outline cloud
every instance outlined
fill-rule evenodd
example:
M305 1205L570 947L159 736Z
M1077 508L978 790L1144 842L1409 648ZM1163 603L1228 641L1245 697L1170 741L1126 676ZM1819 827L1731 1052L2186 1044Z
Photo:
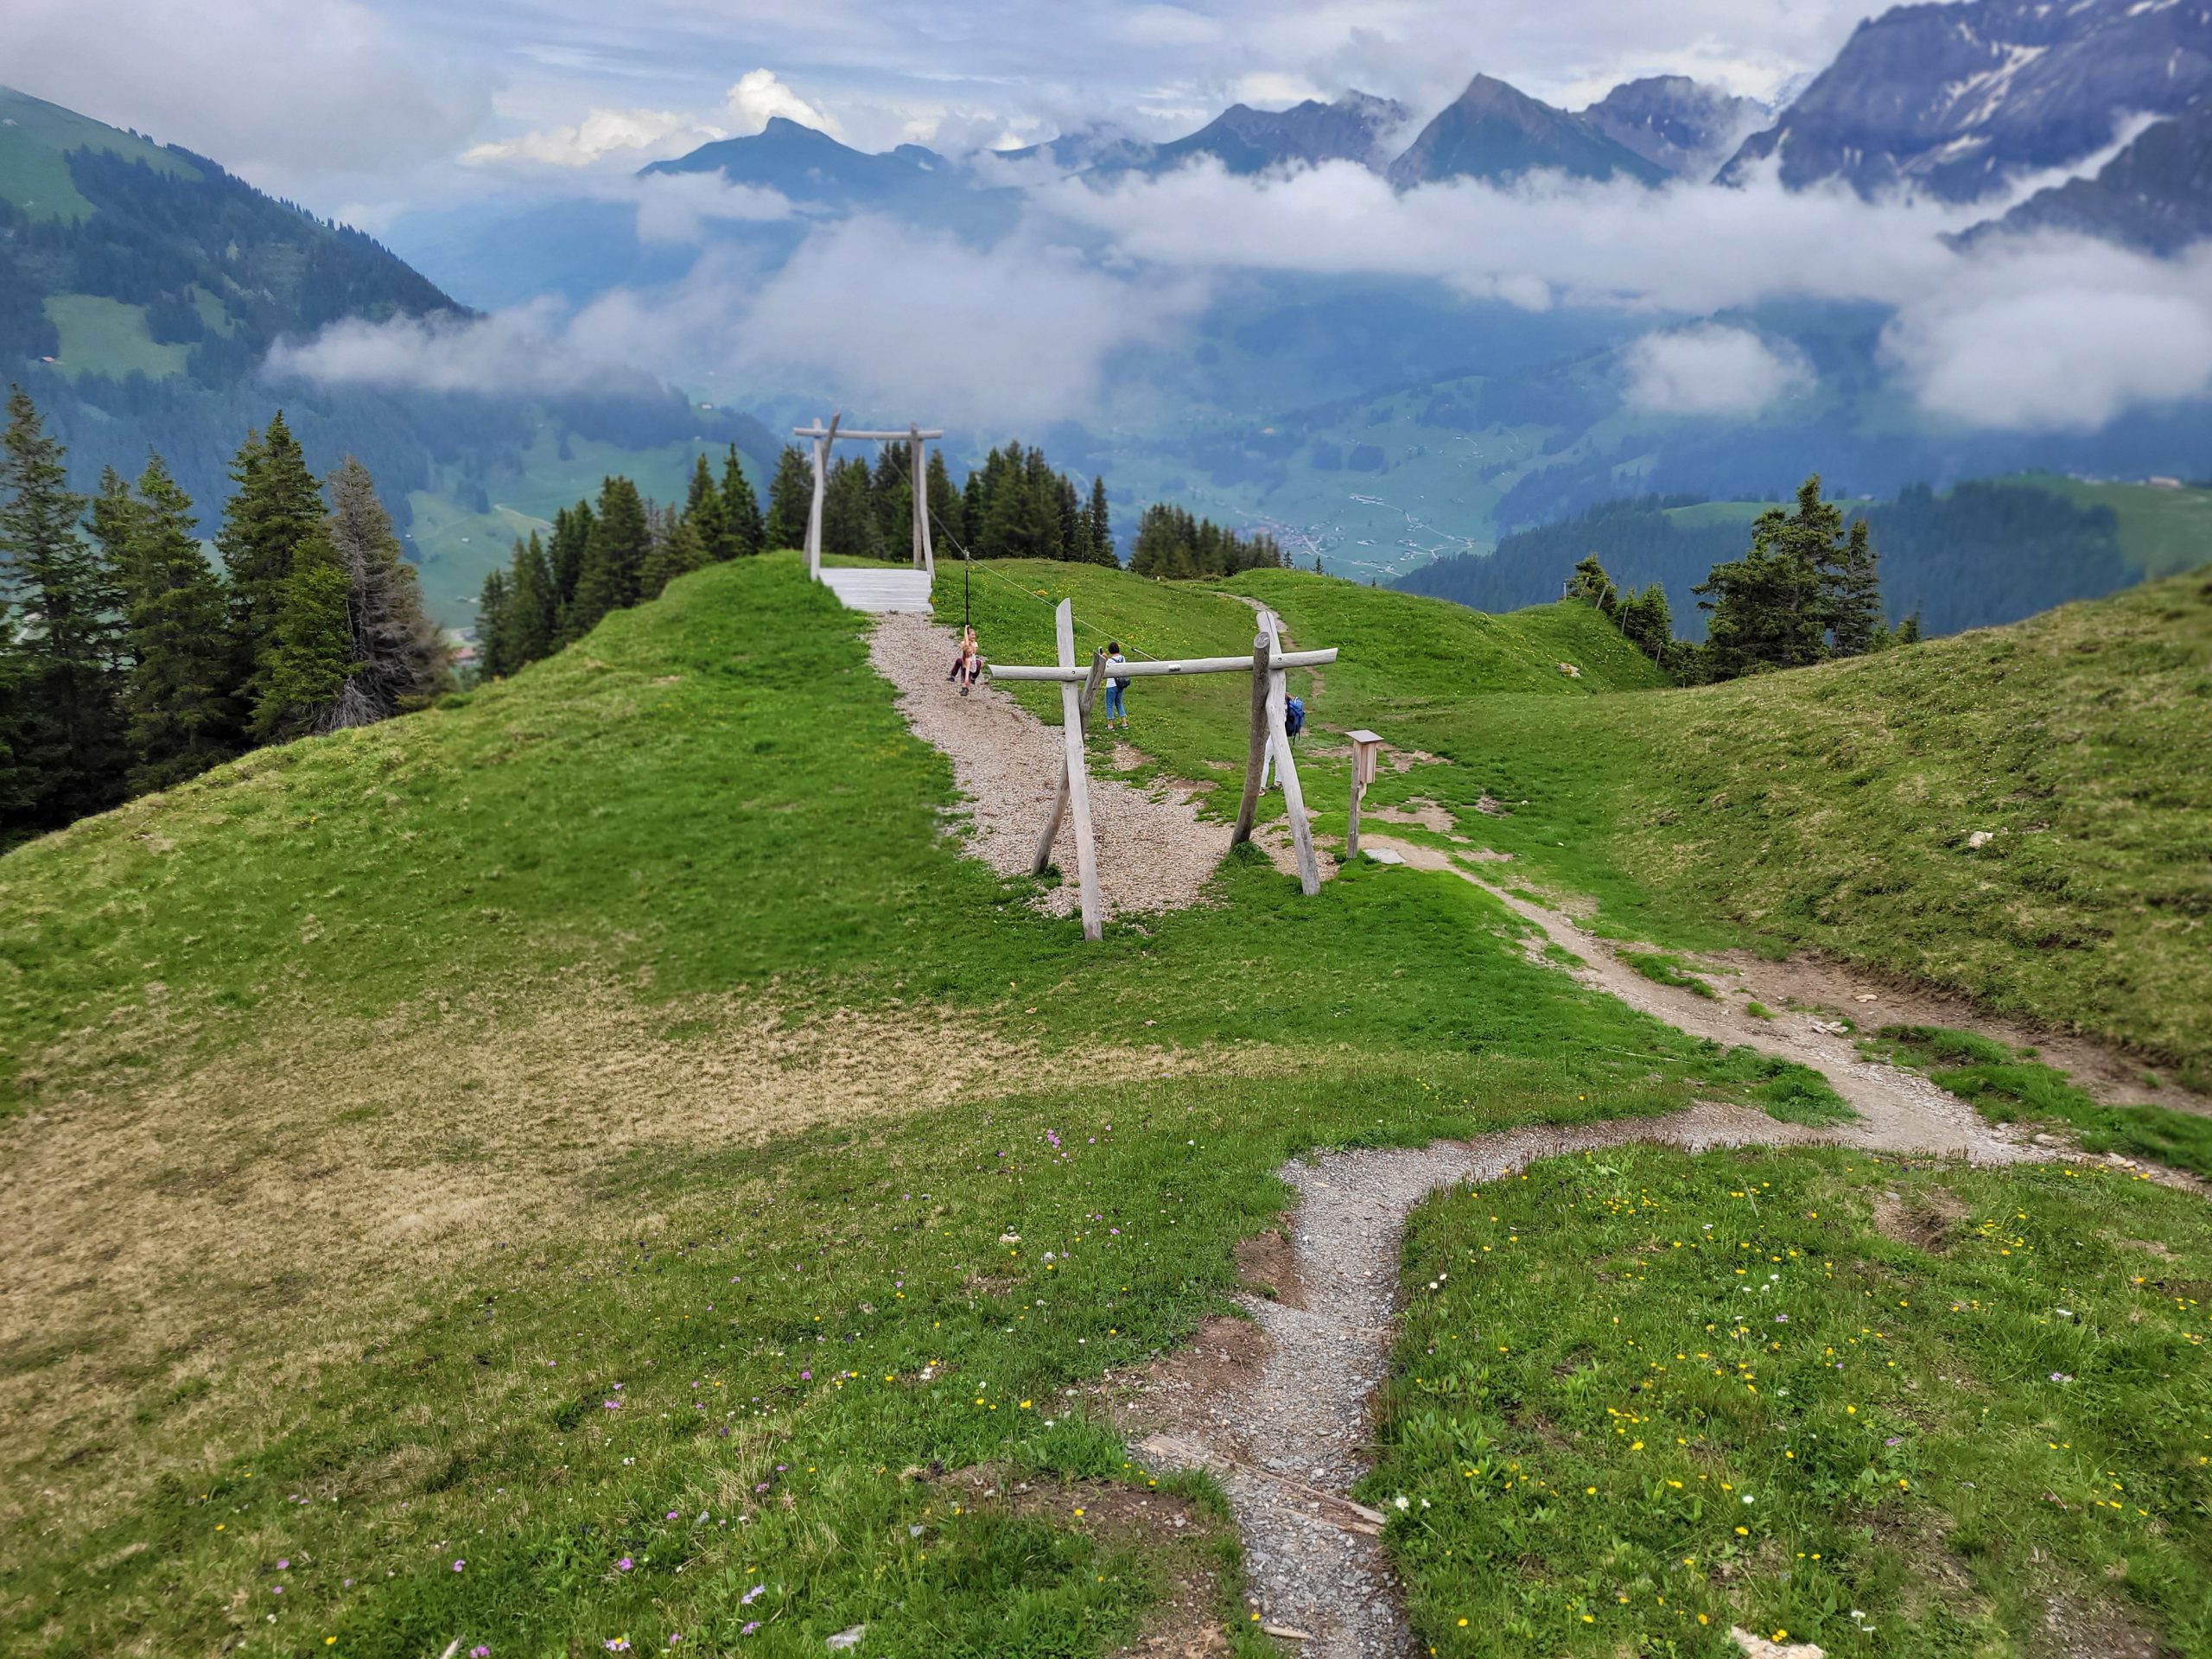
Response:
M882 219L865 217L816 230L782 270L761 281L740 251L710 247L683 282L648 292L617 289L573 312L548 301L488 318L345 321L270 353L271 377L448 392L493 391L545 395L647 387L646 376L693 384L715 372L817 388L824 402L880 410L880 417L1031 429L1060 417L1096 416L1120 353L1170 343L1205 301L1205 285L1189 278L1118 275L1099 269L1070 249L1025 235L983 250Z
M356 0L10 0L0 8L0 54L10 84L86 114L186 145L268 188L299 195L303 180L382 182L448 156L490 113L490 94L500 79L494 67L459 62L434 38L423 38Z
M484 395L658 394L658 387L623 354L600 350L590 332L574 328L555 302L543 301L486 318L439 315L420 319L397 317L379 323L354 318L331 324L308 340L280 340L270 353L264 371L271 379L307 379L331 385Z
M796 212L791 201L768 188L734 184L714 171L651 174L634 181L633 194L638 207L637 231L641 240L651 243L696 244L702 240L709 222L763 223L789 219Z
M2008 257L1984 256L1972 262L1960 280L1904 302L1882 336L1882 355L1925 410L1963 426L2018 429L2094 429L2134 406L2212 396L2212 246L2201 245L2185 258L2161 264L2097 245L2056 240L2018 247Z
M1337 162L1282 178L1236 178L1210 163L1101 188L1068 179L1039 186L1033 200L1109 239L1120 256L1168 270L1247 269L1336 276L1425 277L1460 293L1536 310L1567 306L1649 313L1679 322L1778 302L1808 300L1884 307L1894 314L1881 340L1883 363L1925 412L1948 422L2011 429L2094 428L2129 408L2212 393L2212 249L2177 263L2068 236L1985 238L1961 250L1943 239L1986 211L1910 201L1867 202L1846 191L1784 191L1767 169L1738 190L1681 184L1661 189L1535 175L1505 188L1463 180L1399 194L1364 168ZM1719 414L1764 405L1810 372L1743 329L1662 330L1638 346L1630 362L1630 391L1648 407ZM1700 391L1700 365L1720 376Z
M1745 327L1709 323L1647 334L1631 344L1623 357L1629 378L1625 399L1630 407L1647 412L1713 417L1748 417L1811 384L1811 371L1802 354L1786 342L1777 346Z
M764 129L770 119L780 117L837 137L842 131L836 119L800 97L766 68L758 68L745 74L728 89L725 100L730 130L736 135L756 134Z
M721 130L702 125L693 118L665 111L594 109L576 124L528 131L511 139L480 143L466 150L460 158L466 165L484 166L519 162L541 165L571 168L586 167L619 151L630 163L646 156L677 155L724 135Z

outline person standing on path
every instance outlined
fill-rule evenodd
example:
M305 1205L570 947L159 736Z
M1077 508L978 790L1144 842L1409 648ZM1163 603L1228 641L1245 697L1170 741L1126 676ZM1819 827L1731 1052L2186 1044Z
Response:
M1106 729L1112 730L1119 721L1122 730L1128 729L1123 695L1126 680L1116 677L1115 670L1128 666L1118 640L1109 640L1105 666L1107 676L1104 684L1106 719Z

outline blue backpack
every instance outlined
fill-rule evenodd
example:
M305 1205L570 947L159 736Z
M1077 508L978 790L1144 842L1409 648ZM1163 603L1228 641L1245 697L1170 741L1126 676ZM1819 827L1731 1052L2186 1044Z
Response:
M1287 736L1294 738L1302 731L1305 712L1301 698L1293 696L1287 701L1285 722Z

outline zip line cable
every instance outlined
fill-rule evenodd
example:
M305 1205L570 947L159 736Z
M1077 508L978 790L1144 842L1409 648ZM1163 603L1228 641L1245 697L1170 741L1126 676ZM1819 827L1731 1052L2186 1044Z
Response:
M928 513L943 536L960 552L963 564L963 627L971 624L968 572L975 567L974 556L952 532L932 507ZM1055 608L1055 602L992 569L988 560L982 565L986 574L993 576L1017 592L1050 608ZM1116 643L1115 633L1078 618L1074 618L1075 625L1099 636L1109 644ZM1126 649L1135 656L1152 661L1166 660L1132 645Z

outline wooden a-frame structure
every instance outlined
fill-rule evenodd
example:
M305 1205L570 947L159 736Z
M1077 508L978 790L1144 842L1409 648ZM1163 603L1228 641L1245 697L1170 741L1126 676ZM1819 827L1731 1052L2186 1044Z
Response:
M812 449L812 493L806 531L805 550L809 576L817 581L821 578L823 520L830 448L840 438L861 442L905 442L908 447L912 481L912 568L933 576L934 564L927 490L927 445L944 436L942 429L925 429L913 424L903 431L840 430L841 412L824 427L817 417L810 427L792 429L794 436L810 440Z
M1285 652L1278 618L1262 609L1252 656L1127 662L1112 671L1117 679L1245 671L1252 675L1251 722L1243 790L1231 845L1249 840L1256 817L1263 770L1269 763L1283 790L1302 890L1309 897L1319 892L1319 878L1310 826L1285 724L1289 669L1326 665L1337 660L1338 649ZM1041 874L1048 865L1062 818L1072 809L1084 937L1096 941L1103 936L1095 841L1087 784L1084 734L1089 709L1106 675L1104 653L1095 650L1088 666L1075 661L1071 601L1062 600L1055 609L1057 665L989 667L994 679L1055 682L1061 685L1064 751L1054 800L1033 862L1033 874Z

